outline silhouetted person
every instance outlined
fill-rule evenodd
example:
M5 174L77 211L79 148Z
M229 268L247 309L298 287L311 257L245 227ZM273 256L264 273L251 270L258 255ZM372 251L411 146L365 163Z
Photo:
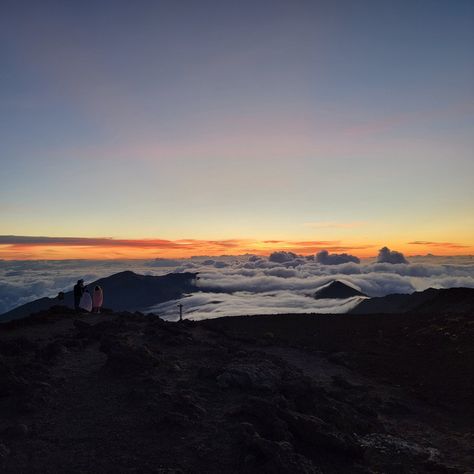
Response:
M80 309L87 312L91 312L92 310L92 300L91 296L87 287L85 287L79 304Z
M98 313L99 313L103 303L103 291L101 287L97 285L98 286L95 286L92 298L93 302L93 312Z
M84 292L84 282L81 278L74 287L73 289L74 293L74 306L75 310L79 310L81 298Z

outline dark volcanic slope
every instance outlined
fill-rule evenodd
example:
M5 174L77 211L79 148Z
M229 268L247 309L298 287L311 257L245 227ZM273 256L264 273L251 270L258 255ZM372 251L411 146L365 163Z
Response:
M349 312L353 314L400 313L411 312L429 312L433 311L442 312L474 311L474 289L468 288L461 288L439 289L430 288L421 292L415 292L411 294L394 294L383 297L377 297L368 299L363 301Z
M316 316L302 315L227 318L199 322L167 323L155 317L124 313L78 315L62 307L0 326L0 471L7 473L107 472L164 473L461 473L472 467L472 433L468 433L467 370L472 357L473 323L469 316L420 315L416 321L405 316ZM432 379L434 371L426 372L431 364L438 369L439 381ZM442 386L449 385L453 394L450 398Z
M268 335L275 344L294 347L303 347L309 351L324 351L332 354L343 364L380 381L402 386L426 400L448 406L453 410L460 412L460 422L469 414L474 415L474 407L471 402L474 384L474 320L472 312L452 313L421 313L358 315L285 315L227 318L202 321L202 325L215 328L238 339L243 338L258 339Z
M154 276L140 275L130 271L124 271L98 280L91 283L85 282L92 290L97 284L104 289L104 305L117 311L129 311L142 310L155 304L182 297L183 293L195 291L194 281L197 273L173 273L162 276ZM20 306L0 316L0 322L25 317L33 313L47 309L59 304L64 304L73 308L73 293L70 291L65 294L64 302L59 302L57 298L42 298Z
M350 298L356 296L368 296L363 293L352 287L340 281L336 280L316 291L314 295L314 299L341 299Z

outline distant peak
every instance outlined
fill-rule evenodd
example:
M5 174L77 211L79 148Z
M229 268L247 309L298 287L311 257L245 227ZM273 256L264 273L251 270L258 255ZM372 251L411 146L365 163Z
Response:
M133 275L137 275L136 273L130 270L124 270L126 271L119 272L115 274L111 275L112 276L117 276L121 275L125 276L127 275L131 276Z
M352 297L357 296L361 296L365 297L368 296L352 286L339 280L335 280L321 287L314 293L314 298L319 299L343 299Z

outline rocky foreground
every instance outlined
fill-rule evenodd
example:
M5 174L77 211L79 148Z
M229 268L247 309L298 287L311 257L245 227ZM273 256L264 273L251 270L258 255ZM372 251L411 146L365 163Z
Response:
M175 323L136 313L77 314L61 307L0 326L0 471L8 473L108 472L159 473L468 473L474 464L472 420L472 391L474 322L470 314L337 316L308 315L258 316Z

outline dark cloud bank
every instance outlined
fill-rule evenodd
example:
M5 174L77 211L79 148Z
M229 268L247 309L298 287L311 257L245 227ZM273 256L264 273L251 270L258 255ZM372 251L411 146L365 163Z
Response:
M391 250L387 247L383 247L379 252L377 259L378 263L404 264L408 264L408 262L404 256L401 252Z
M316 254L315 261L323 265L337 265L350 262L360 263L360 259L358 257L348 254L344 253L340 254L329 254L329 251L323 250Z

